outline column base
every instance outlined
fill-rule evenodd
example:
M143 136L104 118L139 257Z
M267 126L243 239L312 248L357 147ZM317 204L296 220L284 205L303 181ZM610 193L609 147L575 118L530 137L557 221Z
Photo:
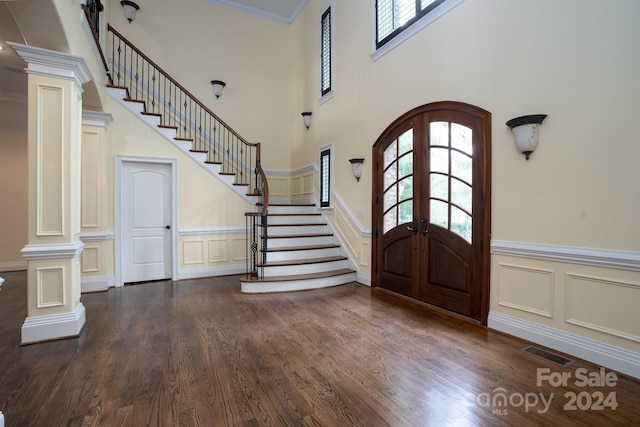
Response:
M26 344L65 338L78 337L86 321L85 309L82 303L78 303L74 312L51 315L32 317L27 317L24 322L21 330L22 338L21 343Z

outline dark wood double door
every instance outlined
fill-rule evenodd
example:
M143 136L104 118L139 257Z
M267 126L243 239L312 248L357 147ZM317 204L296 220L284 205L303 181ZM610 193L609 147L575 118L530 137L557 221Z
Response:
M400 117L385 130L373 147L374 169L373 202L373 263L372 284L478 320L486 324L488 309L490 214L490 113L471 105L453 102L439 102L416 108Z

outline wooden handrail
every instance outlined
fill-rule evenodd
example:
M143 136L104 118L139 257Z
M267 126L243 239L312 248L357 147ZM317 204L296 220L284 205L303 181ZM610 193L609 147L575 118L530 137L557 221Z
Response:
M84 11L87 20L92 33L104 67L106 71L106 74L110 84L113 84L113 80L105 57L102 49L99 42L98 32L94 25L88 6L85 4L80 5ZM98 6L102 12L103 5L98 1Z

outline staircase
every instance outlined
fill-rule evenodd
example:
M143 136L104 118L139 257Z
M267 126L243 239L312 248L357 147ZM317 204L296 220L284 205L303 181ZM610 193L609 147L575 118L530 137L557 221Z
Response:
M348 283L356 280L356 274L347 257L343 255L341 247L322 214L317 212L314 204L270 204L267 216L267 247L263 262L258 262L258 269L262 272L259 277L248 277L241 280L241 291L245 293L256 293L277 292L323 288Z
M260 144L249 144L199 101L110 26L111 40L110 75L112 81L106 92L167 140L193 159L255 207L255 211L247 214L247 251L248 255L247 276L241 280L241 291L247 293L280 292L328 287L356 281L356 273L323 215L318 212L314 204L269 204L268 183L260 162Z

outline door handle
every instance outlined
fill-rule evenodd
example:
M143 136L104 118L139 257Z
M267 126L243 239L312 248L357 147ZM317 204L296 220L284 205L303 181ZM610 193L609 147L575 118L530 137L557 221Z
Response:
M414 219L412 226L407 225L407 230L411 231L413 234L417 234L418 230L418 220L416 219Z
M428 230L427 229L427 222L425 217L422 217L420 221L420 231L423 236L427 234Z
M164 228L168 230L172 228L171 227L170 225L166 225Z

